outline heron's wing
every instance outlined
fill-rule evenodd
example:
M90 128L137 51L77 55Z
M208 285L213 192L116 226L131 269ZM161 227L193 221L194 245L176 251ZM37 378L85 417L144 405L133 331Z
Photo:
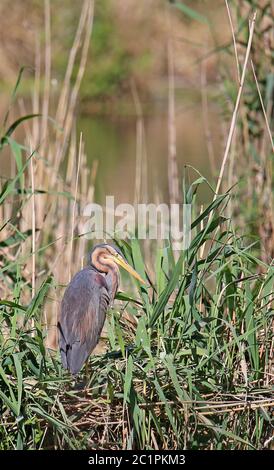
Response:
M60 319L58 324L59 332L59 342L62 362L64 367L69 369L73 375L78 373L84 363L98 342L104 323L107 309L110 302L110 298L107 285L104 276L89 268L86 268L76 274L66 289L62 302Z

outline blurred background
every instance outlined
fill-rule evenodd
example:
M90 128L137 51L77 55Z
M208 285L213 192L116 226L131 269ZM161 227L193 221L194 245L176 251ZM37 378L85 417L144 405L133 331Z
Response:
M193 165L207 177L213 176L222 155L224 137L226 126L222 117L228 97L219 93L223 70L231 65L231 57L226 48L232 38L224 0L196 1L185 1L182 5L189 7L184 10L165 0L100 0L95 2L94 21L84 74L79 91L77 110L77 134L82 131L89 168L96 161L96 175L95 193L97 201L104 201L104 194L113 194L118 202L133 202L136 191L136 152L142 153L146 163L143 172L141 192L145 199L154 200L157 185L157 198L168 202L167 156L169 144L168 127L169 73L174 75L176 146L179 173L186 164ZM48 33L50 37L50 115L55 105L55 96L59 95L67 65L68 56L73 44L83 3L69 0L51 2L50 32L45 31L45 11L44 2L35 0L13 1L2 0L0 7L1 20L0 45L1 56L0 73L2 115L8 104L12 88L17 78L21 66L27 66L18 93L27 109L32 98L35 69L39 68L40 80L45 76L44 49ZM136 116L141 116L143 131L136 141ZM171 50L173 63L171 68L169 55ZM76 79L76 72L72 71L72 79ZM77 56L75 70L80 60ZM6 160L5 171L10 166Z
M83 215L84 206L93 202L105 204L105 195L114 195L115 207L120 203L183 203L184 199L183 178L187 185L200 178L193 195L192 207L196 215L212 200L227 141L248 43L250 23L256 5L257 15L251 53L254 69L248 62L242 99L228 160L225 166L220 191L225 192L235 187L226 212L228 217L234 216L234 224L252 238L259 236L258 256L267 263L274 254L274 238L271 142L266 124L273 118L274 77L273 68L273 3L265 1L242 0L238 1L208 0L199 1L129 0L38 1L32 0L10 2L2 0L0 6L1 23L0 110L2 116L1 161L1 186L5 203L0 204L0 218L4 221L1 235L5 266L7 257L12 261L20 256L21 269L29 284L30 291L23 290L27 301L45 277L45 273L53 274L58 283L52 294L52 305L48 310L56 325L62 290L73 274L87 262L86 255L94 240L87 241L84 235L87 220ZM145 255L148 271L154 276L154 249L144 242ZM10 289L5 276L2 291L9 296ZM6 193L7 178L14 178L10 193ZM20 244L20 235L14 246L14 232L23 234L24 243ZM11 253L6 241L7 236L11 239Z
M274 73L274 1L269 0L0 0L0 424L0 448L41 448L240 449L265 449L274 443L270 422L273 405L273 270L274 248L273 173ZM158 240L118 240L128 261L151 286L140 288L122 276L121 290L107 319L100 356L91 358L90 394L77 389L70 395L71 377L65 376L54 350L58 349L57 323L64 290L74 274L89 262L88 253L95 241L85 238L83 210L91 202L105 204L105 195L114 195L116 203L189 203L192 210L192 246L178 258L178 251ZM235 108L241 90L241 98L237 114ZM111 354L102 356L106 348Z
M271 253L273 249L272 185L271 147L257 86L260 90L269 123L273 115L274 76L273 69L273 4L268 0L230 0L94 0L72 1L2 0L0 4L1 25L0 32L0 112L3 117L2 132L8 132L8 145L2 145L1 183L5 183L6 177L15 177L32 150L36 152L32 166L20 180L21 194L25 191L20 229L28 230L35 222L38 228L37 244L55 237L60 246L82 233L81 215L86 204L92 202L104 204L106 195L114 195L116 205L122 202L183 202L182 183L184 175L190 181L202 175L215 186L220 169L239 86L248 41L250 21L256 7L257 16L252 48L252 58L257 85L249 62L247 69L244 91L229 160L226 166L221 190L226 190L236 184L228 214L237 217L237 226L248 227L253 235L258 233ZM23 202L15 197L1 208L4 221L11 219ZM202 184L197 195L199 204L207 204L213 196L208 184ZM80 239L80 249L73 254L76 263L83 258L86 248ZM13 122L30 114L36 116L24 120L14 127L10 135L7 130ZM66 270L57 274L54 262L53 271L59 279L66 279ZM34 206L28 194L30 187L36 190ZM239 209L239 200L247 209L244 214ZM72 255L68 254L67 264L71 265Z

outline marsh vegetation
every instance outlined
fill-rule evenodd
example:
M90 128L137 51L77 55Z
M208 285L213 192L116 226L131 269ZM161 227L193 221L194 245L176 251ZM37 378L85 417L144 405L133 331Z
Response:
M214 74L219 79L208 84L209 69L201 68L200 114L204 117L205 130L204 151L199 157L196 169L174 153L176 101L180 93L175 84L183 66L172 45L180 28L215 28L198 2L179 2L149 1L149 11L155 11L154 29L168 14L175 25L174 38L165 32L167 65L164 76L167 93L165 190L148 174L150 158L146 146L146 101L149 91L143 83L153 83L147 76L150 60L145 53L140 63L135 56L127 65L133 43L112 42L114 24L107 15L107 8L112 2L102 1L97 14L98 2L83 0L64 69L64 58L58 77L58 87L54 89L55 69L51 54L53 21L50 1L44 0L43 41L37 42L34 72L21 68L1 121L0 151L1 167L0 196L0 449L260 449L273 447L273 347L273 281L274 277L273 164L274 75L273 68L273 6L271 1L230 1L222 12L230 34L228 43L214 48ZM141 242L137 239L115 240L130 263L147 282L147 286L123 284L113 308L108 315L100 347L90 359L88 377L83 369L75 382L61 366L57 345L56 325L62 294L71 276L87 262L85 256L92 244L83 237L82 209L87 202L96 201L101 176L97 155L91 157L92 141L87 149L77 110L84 95L90 99L84 103L85 112L97 109L99 96L107 110L117 107L127 93L132 99L136 131L136 147L132 158L135 175L132 199L142 203L147 196L159 201L162 197L192 205L191 246L180 254L162 243ZM215 143L207 116L211 100L219 103L223 148ZM82 88L86 66L94 78L90 89ZM94 73L89 53L94 34L96 39ZM199 160L211 171L200 171ZM119 1L121 18L125 13ZM191 93L188 102L197 99Z

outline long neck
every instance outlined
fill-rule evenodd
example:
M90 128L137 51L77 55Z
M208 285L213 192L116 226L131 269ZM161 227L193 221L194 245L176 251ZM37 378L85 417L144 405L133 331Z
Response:
M113 302L115 296L118 289L119 283L119 271L115 264L115 268L117 269L110 269L107 274L105 278L109 289L110 294L111 292L111 298Z
M117 291L119 284L120 277L119 270L115 262L114 262L109 259L107 259L100 253L96 258L91 261L93 265L98 271L106 274L105 279L107 283L109 292L111 296L112 301L113 300Z

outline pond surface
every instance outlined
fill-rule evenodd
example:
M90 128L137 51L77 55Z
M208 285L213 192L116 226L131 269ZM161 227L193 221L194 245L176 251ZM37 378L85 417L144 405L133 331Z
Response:
M91 168L94 161L98 161L98 167L95 186L95 201L104 205L105 195L114 195L116 204L123 203L133 203L134 199L136 180L136 116L133 113L119 117L110 115L80 115L77 120L78 135L82 132L89 167ZM221 111L217 104L210 103L206 126L202 110L202 104L198 102L192 105L176 102L176 108L177 158L179 173L183 175L185 165L191 165L212 182L220 166L223 150L223 141L220 122ZM147 159L147 170L142 182L142 189L147 185L147 202L169 203L168 182L168 127L167 104L151 105L149 112L144 118L143 153ZM9 176L11 161L3 155L1 163L1 177ZM210 192L207 186L203 185L198 196L201 203L205 203L209 200ZM209 140L214 153L215 165L215 171L210 163L208 145ZM19 129L18 142L24 138L23 129ZM191 171L190 176L192 180L200 176Z
M89 167L94 160L98 160L98 166L95 193L96 202L104 203L105 195L114 195L117 203L132 203L134 199L136 168L136 116L115 117L96 116L82 116L78 122L78 132L82 131ZM209 108L207 123L210 135L207 137L200 103L194 106L187 108L183 106L177 107L176 118L177 146L177 158L180 175L183 175L184 165L191 165L212 182L213 172L218 170L223 148L220 124L220 110L213 105ZM147 182L149 202L168 202L168 179L167 175L168 167L168 119L166 111L154 109L150 114L144 118L144 126L143 153L147 155ZM209 154L207 146L209 138L214 152L215 166L215 171L210 164ZM207 202L210 192L205 185L200 194L200 202ZM192 171L192 179L198 177Z

